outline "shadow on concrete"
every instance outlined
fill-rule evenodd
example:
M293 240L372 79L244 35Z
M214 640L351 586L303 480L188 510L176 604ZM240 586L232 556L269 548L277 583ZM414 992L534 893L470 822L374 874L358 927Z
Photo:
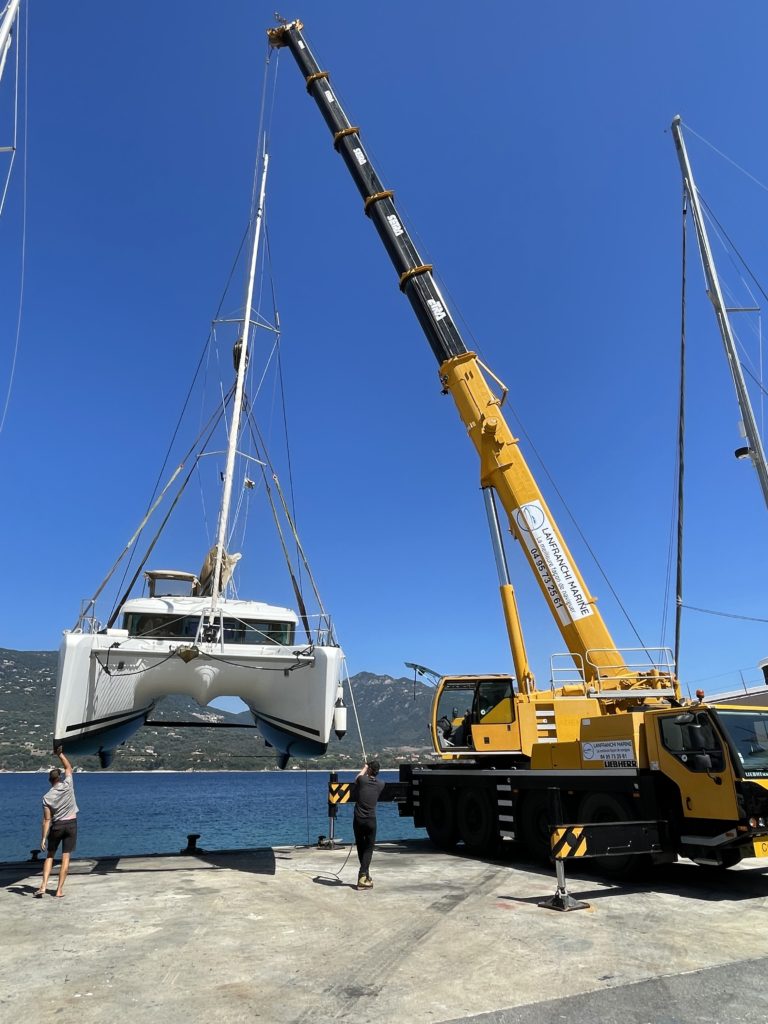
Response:
M32 897L37 890L39 886L38 884L33 885L29 884L20 885L18 884L13 884L5 886L6 891L14 895Z
M768 897L768 864L757 862L753 865L727 869L700 866L687 861L649 868L627 877L618 878L592 868L584 861L576 868L575 862L565 863L569 890L579 899L605 899L611 896L645 892L662 893L699 901L738 901ZM468 851L461 845L450 851L437 851L429 840L387 841L376 845L376 856L405 854L434 856L438 853L451 857L474 860L492 866L504 867L539 876L542 881L542 896L517 899L520 903L535 904L551 895L556 886L554 863L546 864L532 860L521 845L516 843L505 844L501 852L479 856ZM607 887L585 890L578 887L584 884L594 886L596 882ZM515 896L499 896L500 899L516 900Z
M566 878L569 892L577 899L590 900L604 900L616 896L644 893L655 893L673 895L683 899L713 902L725 901L734 902L768 897L768 878L764 867L736 870L710 869L686 862L652 868L635 877L617 878L580 868L575 871L566 861ZM550 891L539 897L516 898L510 895L499 895L499 899L506 899L518 903L535 905L554 891L557 883L553 864L549 872L544 865L514 862L514 870L538 875ZM584 884L593 885L596 880L603 884L601 888L583 889Z
M338 876L327 874L329 875L317 875L312 878L312 882L319 885L338 888L350 888L356 891L357 889L356 883L346 882L342 881Z
M251 850L211 851L198 850L194 855L168 854L156 854L129 857L73 858L71 862L70 875L98 875L178 872L203 864L209 868L239 871L250 874L275 875L277 860L291 860L290 853L269 848L260 848ZM34 891L38 886L18 885L19 881L42 874L43 861L0 864L0 888L17 895L27 895L27 890ZM57 877L59 862L55 862L52 878Z

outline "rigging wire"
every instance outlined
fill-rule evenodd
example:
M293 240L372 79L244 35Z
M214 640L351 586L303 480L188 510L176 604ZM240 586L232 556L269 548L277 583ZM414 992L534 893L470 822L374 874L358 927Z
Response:
M762 296L768 302L768 294L743 256L699 192L699 198L711 221L715 225L717 230L727 242ZM743 368L758 387L763 395L768 394L762 381L746 366L742 363ZM754 302L755 300L748 286L743 282Z
M127 599L133 587L157 542L171 515L182 495L197 466L198 457L184 480L157 532L145 554L130 583L124 591L122 596L113 606L108 623L108 627L112 626L122 605ZM205 440L199 452L204 452L224 413L224 409L218 409L210 418L207 425L212 424ZM189 451L187 458L199 440L199 435L195 443ZM125 583L125 573L120 585ZM229 396L231 397L234 386Z
M685 122L685 127L687 131L694 135L701 141L721 157L733 166L765 191L768 192L768 186L711 143L711 142L692 128L689 123Z
M294 572L284 535L272 494L267 474L267 468L272 469L267 451L260 451L264 456L264 461L259 463L267 497L269 502L278 536L286 563L287 568L299 609L299 613L306 633L308 642L311 643L311 628L302 590ZM258 451L258 442L256 441L257 429L250 405L246 410L246 418ZM273 480L278 480L273 471Z
M768 618L744 615L736 613L732 613L716 610L703 608L685 604L680 607L693 611L705 614L727 618L764 623L768 622Z
M170 440L147 507L152 504L164 473L174 444L182 423L203 363L215 336L215 329L209 331L174 430ZM227 296L245 244L249 236L253 221L254 205L256 201L257 176L255 173L251 201L251 211L246 228L242 236L225 284L221 294L214 318L214 324L219 318ZM270 57L268 52L262 89L262 99L257 139L261 139L264 114L267 75ZM127 564L120 584L122 588L132 565L133 553ZM246 319L250 311L246 311Z
M567 515L580 537L621 611L625 617L640 646L646 651L647 648L632 619L611 582L598 557L591 545L543 459L513 406L508 400L507 405L518 425L520 431L526 440L554 491L557 495Z
M325 609L305 552L301 544L296 526L292 518L278 477L267 451L264 441L254 417L249 412L249 422L258 437L262 452L265 457L266 463L263 470L265 482L268 492L270 491L270 485L266 478L266 468L268 467L272 475L272 482L280 500L283 512L296 544L298 553L306 571L321 615L330 627L330 620ZM289 563L289 571L294 579L292 568ZM273 505L273 514L276 514Z
M199 374L215 333L212 329L208 334L199 358L180 413L156 480L147 507L147 511L153 502L169 459L194 390ZM230 269L226 284L220 297L215 318L218 318L222 308L244 244L247 238L248 229L246 229L239 246L237 254ZM126 565L119 586L122 591L133 561L133 551ZM199 463L196 459L195 468L199 469ZM201 435L205 428L198 435L198 440Z
M292 456L287 418L287 408L283 370L279 312L277 302L272 263L271 245L268 224L265 219L265 255L269 268L269 273L272 291L273 316L278 332L278 340L276 364L283 417L283 426L286 454L286 463L291 512L295 522L297 520ZM297 574L300 587L302 566L299 560L297 567Z
M676 571L676 604L674 646L674 660L675 670L679 678L683 590L684 504L685 440L685 410L686 356L686 304L687 282L686 278L687 256L687 199L685 187L683 187L681 298L681 327L679 389L677 499L677 548Z
M25 11L24 41L25 45L24 70L24 135L22 185L22 243L19 294L19 299L14 346L8 385L0 423L0 434L2 434L10 406L13 391L20 344L25 289L28 189L28 99L29 89L28 80L29 70L28 47L29 25L29 9L27 4ZM17 44L16 59L16 92L14 108L14 147L0 209L1 214L10 181L11 170L15 160L17 140L20 45Z

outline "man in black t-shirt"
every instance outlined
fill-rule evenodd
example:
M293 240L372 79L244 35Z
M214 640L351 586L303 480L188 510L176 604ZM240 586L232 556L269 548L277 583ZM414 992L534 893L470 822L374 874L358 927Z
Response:
M375 842L377 825L376 812L376 805L385 783L378 778L380 763L374 759L369 759L356 778L353 793L355 804L353 827L357 850L360 863L357 886L358 889L369 889L374 886L369 872Z

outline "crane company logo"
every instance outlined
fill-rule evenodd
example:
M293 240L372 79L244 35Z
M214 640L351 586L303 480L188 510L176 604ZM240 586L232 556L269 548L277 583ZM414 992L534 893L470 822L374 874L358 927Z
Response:
M543 511L538 503L533 503L521 506L516 510L515 515L517 524L521 530L531 533L540 529L546 521Z
M602 762L604 768L636 768L637 764L632 740L600 740L592 742L582 742L582 760L586 762Z
M566 625L593 614L593 610L569 561L565 554L540 502L534 500L513 511L513 518L519 529L522 541L528 548L534 567L539 574L548 595L561 623Z
M435 321L438 321L446 317L447 313L443 305L440 301L433 299L428 299L427 304L432 314Z
M401 224L396 216L392 214L387 216L387 220L394 235L398 237L403 234L404 230Z

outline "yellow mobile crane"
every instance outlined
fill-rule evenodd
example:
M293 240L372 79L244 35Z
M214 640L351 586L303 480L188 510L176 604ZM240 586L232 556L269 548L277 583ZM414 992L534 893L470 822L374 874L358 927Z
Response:
M383 186L361 141L359 128L350 123L331 85L328 72L318 67L298 20L267 30L271 46L289 48L363 199L364 212L373 223L397 272L400 290L406 295L437 359L442 393L450 394L480 458L480 476L496 562L515 675L445 676L438 681L432 711L432 739L437 758L432 764L401 766L400 814L425 827L435 844L449 848L461 839L470 849L487 850L501 839L521 839L536 856L550 851L551 795L556 789L565 820L589 823L653 821L657 838L645 851L628 840L626 853L652 852L656 860L687 856L701 863L730 866L746 855L768 856L768 710L693 704L683 701L670 653L662 649L618 649L501 412L508 390L465 343L432 274L432 266L424 263L397 211L393 192ZM529 665L499 525L496 498L540 586L567 650L552 657L550 686L538 689Z

